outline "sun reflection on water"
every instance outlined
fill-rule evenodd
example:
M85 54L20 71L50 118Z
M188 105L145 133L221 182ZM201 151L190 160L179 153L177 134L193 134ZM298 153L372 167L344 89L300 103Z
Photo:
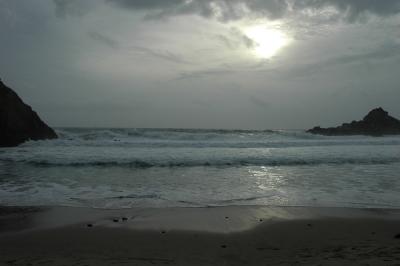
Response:
M270 171L270 167L261 166L258 170L253 169L249 169L249 172L251 176L255 177L257 185L258 188L262 190L274 190L281 188L283 184L284 185L286 184L286 180L282 175L272 171Z

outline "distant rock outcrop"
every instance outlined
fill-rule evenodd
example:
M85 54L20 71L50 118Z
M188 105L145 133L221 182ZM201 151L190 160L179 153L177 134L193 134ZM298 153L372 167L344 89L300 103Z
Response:
M0 147L11 147L16 146L26 141L31 140L53 139L57 137L56 133L40 119L36 112L33 111L31 107L25 104L17 94L3 83L0 78Z
M354 121L350 123L345 123L340 126L336 127L327 128L315 127L306 131L314 134L327 135L369 135L373 136L390 135L395 135L400 134L400 121L393 117L389 115L386 111L381 108L376 108L371 111L360 121Z

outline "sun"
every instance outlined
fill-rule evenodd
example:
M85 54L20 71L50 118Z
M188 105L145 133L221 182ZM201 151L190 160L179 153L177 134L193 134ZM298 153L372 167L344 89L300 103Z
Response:
M244 29L244 33L253 43L254 48L253 49L254 54L258 57L267 59L272 57L276 55L281 49L289 43L289 39L287 35L283 31L276 29L272 29L265 26L255 26Z

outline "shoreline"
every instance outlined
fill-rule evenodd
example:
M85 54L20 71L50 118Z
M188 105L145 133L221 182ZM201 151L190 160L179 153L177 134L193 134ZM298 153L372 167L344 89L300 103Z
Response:
M189 207L161 208L139 208L110 210L79 207L0 207L0 265L266 265L361 265L395 265L400 263L400 209L368 209L346 208L246 206L227 206L223 207L193 208Z

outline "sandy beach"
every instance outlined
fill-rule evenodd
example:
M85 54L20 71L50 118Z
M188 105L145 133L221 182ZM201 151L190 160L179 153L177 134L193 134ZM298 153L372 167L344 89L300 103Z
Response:
M384 209L316 208L289 207L234 206L229 207L193 208L132 209L109 210L63 207L52 208L22 207L2 207L0 214L0 265L7 265L400 265L400 210Z

